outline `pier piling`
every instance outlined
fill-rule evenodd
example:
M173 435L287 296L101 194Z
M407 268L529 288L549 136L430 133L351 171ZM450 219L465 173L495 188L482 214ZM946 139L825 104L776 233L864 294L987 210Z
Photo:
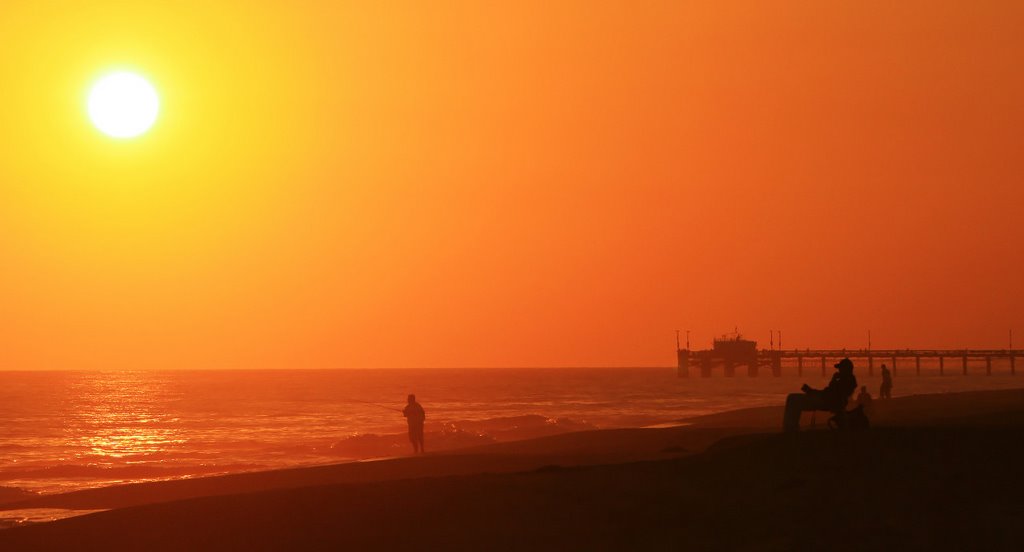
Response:
M690 351L687 349L677 349L677 376L687 378L690 376L689 366L690 368Z
M738 349L695 350L677 349L677 373L679 377L693 377L699 372L701 378L711 377L714 371L721 370L725 377L735 377L737 367L747 366L747 377L759 377L761 369L770 369L773 377L783 376L783 365L795 367L795 375L805 376L805 360L812 363L819 358L822 377L828 377L831 371L831 359L851 358L867 377L875 377L874 362L876 357L891 363L890 373L895 377L900 363L913 359L915 375L922 376L922 359L938 359L938 375L945 376L945 359L960 360L960 372L966 376L970 376L970 363L972 359L977 361L980 376L980 361L985 360L985 375L993 376L994 364L1001 366L1002 359L1009 359L1009 375L1016 375L1016 358L1024 356L1024 349L930 349L840 350L818 349L784 350L778 349L758 350L754 341L735 341L743 346Z

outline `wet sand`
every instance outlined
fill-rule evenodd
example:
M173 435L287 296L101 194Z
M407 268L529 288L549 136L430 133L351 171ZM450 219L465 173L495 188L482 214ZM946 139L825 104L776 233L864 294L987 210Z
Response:
M582 432L418 457L97 489L10 503L3 508L70 508L110 510L55 522L0 531L0 550L337 550L341 549L512 550L736 549L749 550L816 550L1019 549L1024 535L1024 390L910 396L877 405L870 432L842 433L823 430L825 415L817 415L817 431L780 435L781 408L756 408L685 420L677 427Z

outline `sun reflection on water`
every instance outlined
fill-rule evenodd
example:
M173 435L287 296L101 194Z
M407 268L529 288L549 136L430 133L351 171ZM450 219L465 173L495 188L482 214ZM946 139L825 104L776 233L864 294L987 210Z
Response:
M172 448L186 444L187 440L177 423L178 419L166 411L160 411L175 394L168 380L152 373L126 372L88 374L74 383L74 392L68 394L69 402L66 406L65 432L78 460L86 460L101 465L115 461L132 464L150 461Z

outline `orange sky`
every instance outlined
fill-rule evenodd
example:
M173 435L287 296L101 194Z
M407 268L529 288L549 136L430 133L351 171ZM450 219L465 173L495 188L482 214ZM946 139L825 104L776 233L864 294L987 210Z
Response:
M1017 2L615 2L272 3L189 1L156 3L7 1L0 16L0 368L234 368L451 366L672 365L675 328L691 329L697 346L734 327L766 343L768 330L782 328L786 346L862 347L871 328L875 347L1003 347L1011 327L1024 345L1024 154L1024 4ZM164 105L154 131L135 141L117 142L98 135L85 116L84 101L89 82L111 68L134 68L155 82Z

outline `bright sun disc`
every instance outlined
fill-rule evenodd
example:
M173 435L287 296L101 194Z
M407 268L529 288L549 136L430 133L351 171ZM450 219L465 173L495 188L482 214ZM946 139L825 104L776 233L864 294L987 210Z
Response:
M105 76L92 87L88 99L88 114L93 123L102 133L115 138L130 138L138 136L149 130L156 121L159 109L159 98L153 86L141 76L132 73L120 72Z

